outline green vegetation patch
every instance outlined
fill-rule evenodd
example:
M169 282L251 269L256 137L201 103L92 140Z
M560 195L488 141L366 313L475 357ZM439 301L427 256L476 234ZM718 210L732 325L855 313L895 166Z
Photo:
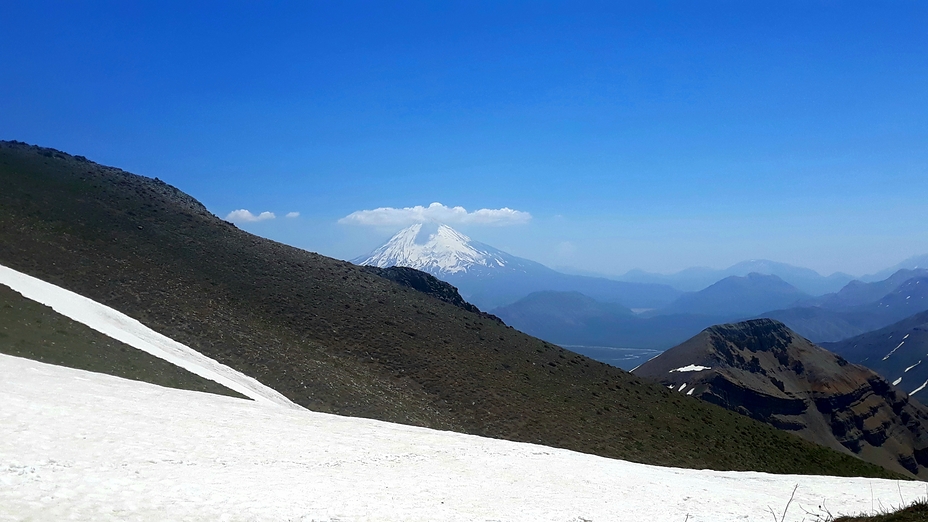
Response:
M168 387L213 393L243 398L243 396L213 381L201 377L161 359L116 340L72 320L39 303L28 299L4 285L0 285L0 353L27 358L43 362L131 379Z

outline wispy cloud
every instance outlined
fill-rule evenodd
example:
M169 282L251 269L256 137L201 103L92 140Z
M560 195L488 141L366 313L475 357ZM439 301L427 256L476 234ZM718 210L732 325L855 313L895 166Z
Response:
M511 209L505 207L498 209L481 209L470 212L461 206L451 207L435 202L426 207L420 206L401 208L383 207L371 210L359 210L342 218L337 222L344 224L371 226L403 226L423 222L436 222L448 224L460 224L502 226L528 223L531 219L531 213Z
M266 211L256 215L245 209L241 209L230 212L226 217L226 220L234 223L237 222L241 223L248 222L255 222L273 219L276 217L274 213Z
M293 211L295 212L290 212L285 215L286 218L295 218L300 216L300 214L301 213Z

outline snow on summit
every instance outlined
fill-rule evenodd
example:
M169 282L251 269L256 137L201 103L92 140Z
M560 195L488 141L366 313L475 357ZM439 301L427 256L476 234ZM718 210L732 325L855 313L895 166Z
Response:
M386 243L375 250L371 254L354 259L355 264L383 267L400 266L413 268L433 274L453 274L472 271L476 268L483 269L492 269L508 266L508 255L489 246L473 241L467 236L444 224L418 223L401 230Z

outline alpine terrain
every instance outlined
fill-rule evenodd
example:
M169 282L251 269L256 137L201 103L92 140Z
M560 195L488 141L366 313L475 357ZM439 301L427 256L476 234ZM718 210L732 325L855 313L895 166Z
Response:
M924 401L928 394L925 390L928 385L928 330L928 311L919 313L886 327L834 343L823 343L824 347L844 357L852 362L866 366L879 374L920 401Z
M910 270L904 269L896 272L885 280L871 283L852 282L836 294L826 295L795 307L764 312L761 316L781 321L800 334L816 342L834 342L885 327L920 312L928 310L928 273L924 270Z
M355 264L380 267L403 266L425 271L457 287L465 299L486 311L512 303L534 292L543 291L579 292L598 300L622 305L629 308L651 308L665 305L680 295L680 292L666 285L622 282L609 279L563 274L536 262L517 257L476 241L444 224L430 223L419 223L402 230L371 253L351 260Z
M254 236L215 216L194 198L167 184L54 150L12 142L0 142L0 265L63 288L115 310L144 327L280 393L288 400L307 409L544 445L638 462L682 467L841 475L898 476L894 473L704 402L680 396L664 387L529 336L485 316L357 266ZM434 288L454 301L447 288Z
M639 269L630 271L616 278L622 281L664 283L685 291L699 291L727 277L736 276L746 276L752 273L777 276L788 283L811 295L820 295L838 290L854 278L850 275L838 272L826 277L810 269L762 259L757 259L740 262L723 270L700 267L692 267L673 274L660 274L650 273Z
M809 440L887 467L928 479L928 409L869 369L851 363L801 337L781 323L766 318L734 324L714 326L635 369L634 374L655 380L679 393L699 398L802 436Z

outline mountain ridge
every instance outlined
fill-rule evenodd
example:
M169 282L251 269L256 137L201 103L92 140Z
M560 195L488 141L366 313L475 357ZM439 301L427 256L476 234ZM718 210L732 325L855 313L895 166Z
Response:
M692 292L701 290L727 277L734 276L744 277L753 272L765 275L775 275L810 295L819 295L837 291L854 278L850 275L841 272L837 272L824 276L811 269L763 259L753 259L739 262L724 269L716 269L705 267L691 267L672 274L662 274L649 272L639 269L633 269L620 276L616 276L617 280L668 284L680 290Z
M801 334L817 342L835 342L887 326L914 314L928 309L928 275L924 275L920 272L915 272L915 276L905 281L877 300L863 304L834 307L801 305L796 307L769 311L758 315L782 321ZM875 285L879 289L881 282L861 284L865 286Z
M120 311L163 334L256 379L309 409L542 444L633 461L687 467L882 476L895 475L697 401L682 402L667 390L622 371L559 348L425 294L370 273L360 267L251 235L212 215L186 195L166 184L52 150L18 143L0 143L0 263L78 293ZM695 424L680 420L694 416L708 421ZM741 433L754 434L749 444Z
M368 254L356 257L351 261L360 265L371 265L383 268L390 266L407 266L425 271L457 287L464 298L485 311L510 304L534 292L541 291L576 291L605 302L618 303L629 308L650 308L665 305L679 296L680 292L666 285L630 283L592 277L563 274L534 261L518 257L476 241L444 224L434 223L418 223L402 230Z
M822 343L824 347L844 357L852 362L866 366L904 390L917 400L927 402L928 392L928 364L923 364L928 358L928 311L923 311L888 326L834 343Z
M845 359L811 343L777 321L766 319L757 319L738 323L712 326L689 340L665 352L635 369L635 374L651 378L672 389L730 409L837 450L843 450L865 460L928 479L928 410L869 369L849 363Z
M707 327L723 321L727 318L692 314L672 314L649 317L633 314L629 309L613 303L605 303L576 292L543 291L533 293L509 305L491 311L512 326L528 333L556 344L655 350L663 350L680 343Z
M696 313L705 315L735 318L744 317L775 309L801 301L809 296L776 275L766 275L752 272L745 276L729 276L697 292L683 294L676 300L665 307L652 311L650 315L674 313Z

